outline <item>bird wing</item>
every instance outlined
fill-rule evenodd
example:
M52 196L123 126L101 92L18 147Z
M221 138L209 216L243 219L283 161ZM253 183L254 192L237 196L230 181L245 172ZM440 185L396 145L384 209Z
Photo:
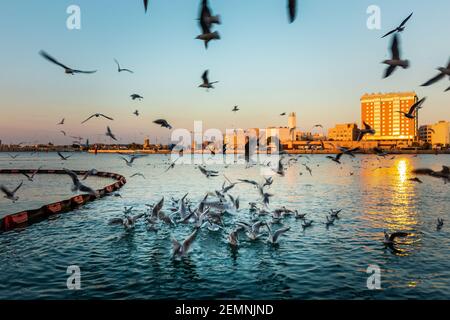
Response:
M209 70L205 70L202 76L202 79L204 83L209 83L208 76Z
M402 28L412 16L413 14L412 12L400 25L399 27Z
M117 65L118 69L118 71L120 71L120 66L119 62L115 59L114 60Z
M75 73L90 74L96 73L97 71L98 70L89 71L75 70L71 70Z
M14 194L22 187L23 183L23 181L21 181L21 183L11 192Z
M408 233L402 232L394 232L396 233L392 233L389 238L390 241L393 241L395 238L400 237L404 237L408 236Z
M164 204L164 196L153 209L152 212L153 215L157 215L161 210Z
M183 243L183 252L187 252L194 241L197 235L198 231L197 227L188 238L187 237Z
M147 12L148 8L148 0L144 0L144 4L145 12Z
M56 153L59 155L61 159L65 160L67 158L65 157L59 152Z
M425 102L426 98L427 97L425 97L421 99L411 106L410 111L409 109L409 114L412 115L413 115L414 111L418 108L421 108L421 105Z
M6 196L11 197L13 196L12 192L4 186L2 185L1 184L0 189Z
M65 173L69 175L72 179L74 185L79 185L80 183L78 177L76 173L70 170L66 169L64 169Z
M344 153L341 153L337 154L335 159L337 160L335 161L339 161L343 154Z
M98 114L101 116L105 118L110 120L114 120L114 119L103 114Z
M87 118L87 119L82 122L82 124L83 124L88 121L92 118L96 116L95 115L91 115L91 116Z
M297 5L296 0L288 0L288 1L289 19L290 23L294 22L296 18L296 9Z
M439 74L423 84L420 86L427 86L431 85L440 80L444 78L445 76L445 74L443 73L441 73Z
M397 34L395 34L392 41L391 50L393 59L398 60L400 59L399 40Z
M390 31L383 36L382 38L384 38L396 32L397 30L398 29L393 29L395 30Z
M277 242L277 241L279 237L280 236L290 230L290 227L285 227L287 228L283 228L278 230L274 232L273 237L273 242Z
M63 64L58 61L47 53L45 51L41 50L40 53L40 55L49 61L65 69L70 69L70 68Z
M208 18L212 17L211 16L211 12L208 6L207 1L208 0L203 0L200 12L200 18L199 16L200 25L203 34L207 34L211 33L210 27L210 23L208 23Z

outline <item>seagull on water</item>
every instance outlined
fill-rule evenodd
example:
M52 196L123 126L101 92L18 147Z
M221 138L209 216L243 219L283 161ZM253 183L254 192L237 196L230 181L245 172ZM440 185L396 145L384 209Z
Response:
M388 78L395 70L397 67L401 67L406 70L409 66L409 61L407 60L402 60L400 56L399 39L396 33L393 37L393 38L391 46L391 50L392 58L384 61L381 63L386 64L389 66L386 70L384 76L384 78Z
M402 232L395 232L391 234L388 234L385 230L384 233L384 238L383 243L386 245L393 245L396 238L401 237L407 237L408 235L408 233Z
M385 34L382 38L384 38L394 33L399 32L403 32L405 28L405 26L409 19L412 17L413 13L411 13L398 27L392 30Z
M272 244L277 244L280 236L290 230L290 227L285 227L277 230L273 232L268 224L266 224L269 231L269 235L267 241Z
M218 81L210 82L208 77L209 71L210 70L205 70L203 74L202 75L203 84L199 85L200 88L204 88L208 90L207 91L210 89L214 89L214 88L213 84L218 83Z
M23 180L13 191L9 190L6 186L2 185L0 185L0 189L4 194L4 198L5 198L12 201L14 203L20 199L18 198L20 197L16 196L17 191L22 187L23 183Z
M83 71L70 68L61 63L44 51L40 51L40 55L49 61L63 68L64 69L66 74L74 75L78 73L87 74L91 74L96 72L98 71Z
M437 221L437 230L441 230L444 224L444 220L442 218L438 218Z
M199 228L195 228L191 235L188 236L183 242L183 243L178 242L175 238L172 238L173 253L172 254L173 257L183 257L187 255L189 250L197 235L199 230Z

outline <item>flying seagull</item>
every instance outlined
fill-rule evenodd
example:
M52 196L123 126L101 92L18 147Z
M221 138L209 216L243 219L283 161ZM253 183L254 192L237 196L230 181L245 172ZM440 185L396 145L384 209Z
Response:
M166 120L162 119L159 119L152 122L161 126L161 127L168 128L170 131L172 128L172 127Z
M23 175L29 180L27 181L33 182L34 180L34 178L41 168L40 166L38 169L33 171L31 175L28 174L24 172L22 172L22 176Z
M138 110L136 110L132 113L138 117L140 115Z
M393 37L391 48L392 59L386 60L382 62L387 65L390 66L386 69L384 77L385 78L389 77L395 70L397 67L401 67L406 70L409 66L409 61L407 60L402 60L400 57L399 39L396 33Z
M399 237L407 237L408 235L408 233L402 232L395 232L391 234L388 234L385 230L384 233L384 238L383 243L386 245L393 245L396 238Z
M130 97L133 99L131 100L137 100L135 99L142 100L143 98L141 95L137 94L132 94Z
M59 123L56 124L58 125L64 125L65 119L64 117Z
M219 24L221 23L219 15L215 16L212 15L207 0L202 0L202 2L199 19L201 29L203 33L195 38L204 41L205 46L206 50L208 47L208 43L212 40L219 40L221 35L216 31L212 33L211 28L212 24Z
M4 185L0 185L0 189L4 194L4 198L11 200L14 203L19 200L19 197L15 195L18 190L22 187L23 183L23 181L12 191L11 191L6 187Z
M105 115L100 113L97 113L92 115L81 123L82 124L86 123L86 122L95 117L97 118L102 117L112 121L113 119L114 121L114 119Z
M119 63L115 58L114 60L117 65L119 74L121 72L125 72L134 73L133 71L129 69L121 68Z
M126 157L121 157L121 159L122 159L127 163L125 164L129 167L132 167L133 163L135 160L140 158L144 156L140 155L131 155L129 159L125 158Z
M427 97L424 97L411 106L411 107L408 113L401 111L397 111L400 113L404 114L405 117L409 119L413 119L415 118L417 114L416 110L418 110L422 108L422 104L425 102L426 98Z
M361 129L357 141L361 141L366 134L369 134L374 135L376 132L372 127L365 122L363 122L364 128L365 129Z
M297 1L295 0L288 0L288 4L289 18L289 22L292 23L294 22L296 18L297 8Z
M391 31L390 31L381 38L384 38L391 34L398 32L403 32L405 28L405 26L409 19L412 17L413 13L411 13L399 26Z
M331 156L327 156L327 158L337 163L337 164L341 164L340 159L342 157L343 153L340 153L335 156L336 157Z
M40 55L49 61L65 69L65 73L68 74L73 75L77 73L87 74L91 74L97 72L96 70L94 71L83 71L70 68L59 62L54 58L44 51L40 50Z
M80 182L78 177L76 173L70 170L66 169L63 170L72 178L73 184L73 185L71 189L74 192L78 191L85 192L86 192L92 195L96 195L96 192L92 189L91 188L84 185Z
M215 89L214 88L213 84L218 83L218 81L210 82L208 76L209 70L205 70L203 74L202 75L203 84L199 85L200 88L206 88L207 90L211 89Z
M232 112L236 112L240 110L238 107L239 106L234 106L233 110L232 111Z
M107 132L104 134L107 136L116 141L117 141L117 138L116 137L112 132L109 126L107 126Z
M284 112L279 115L281 116L285 116L286 114L286 112Z
M61 159L65 161L69 159L71 156L65 156L59 152L57 152L57 153Z
M442 67L437 68L438 72L439 71L441 72L436 76L423 84L421 85L424 86L429 86L439 81L445 77L445 76L449 76L450 79L450 60L446 68ZM450 86L449 88L445 91L449 91L450 90Z

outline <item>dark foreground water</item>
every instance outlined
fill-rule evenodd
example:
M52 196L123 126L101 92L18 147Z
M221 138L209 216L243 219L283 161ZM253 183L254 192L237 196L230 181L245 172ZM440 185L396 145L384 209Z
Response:
M235 196L240 195L242 210L232 215L226 215L224 231L214 232L202 229L188 257L180 261L171 259L171 235L180 240L192 232L192 225L162 226L158 233L148 232L144 220L139 221L134 231L128 232L121 227L108 225L108 219L122 216L123 206L133 206L136 213L145 211L145 205L157 202L162 196L180 198L186 193L195 204L209 191L219 190L224 180L222 175L208 180L194 166L180 165L165 174L168 156L155 155L137 160L134 168L128 168L117 155L97 155L77 154L63 164L55 154L23 155L12 161L7 154L0 154L0 168L43 168L99 169L123 174L127 177L139 171L147 177L128 178L128 183L121 192L122 198L112 197L102 199L78 210L32 226L24 230L0 234L0 299L91 299L159 299L163 298L224 299L386 299L396 298L450 299L450 225L445 225L441 231L436 231L436 219L441 217L449 221L449 184L423 176L423 184L411 183L411 169L424 166L439 169L441 165L450 164L450 157L442 155L400 156L380 160L373 156L357 156L356 161L344 156L342 167L319 155L311 155L309 162L305 157L289 168L285 177L277 177L269 191L275 195L270 203L272 209L284 206L307 214L316 224L303 232L300 221L290 216L282 221L292 229L280 240L279 246L268 245L264 239L251 243L242 234L238 250L232 250L225 239L237 220L249 221L248 202L259 200L257 190L248 185L238 185L230 193ZM15 204L0 198L0 216L72 196L69 177L63 176L43 176L32 183L25 181L24 187L18 193L20 200ZM210 166L234 181L239 178L263 180L260 167L245 169L244 165L216 166ZM412 235L401 242L396 253L382 244L383 231L408 231ZM67 268L71 264L81 268L81 291L67 290ZM378 265L381 269L381 291L367 290L368 265ZM343 208L342 218L327 230L324 224L327 211L333 208ZM0 175L0 183L13 188L24 177ZM88 178L87 185L98 187L108 184L108 180ZM301 164L306 163L314 170L311 177Z

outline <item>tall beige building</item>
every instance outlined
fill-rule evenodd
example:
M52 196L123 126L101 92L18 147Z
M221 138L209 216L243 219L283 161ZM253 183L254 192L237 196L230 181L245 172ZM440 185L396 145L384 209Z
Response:
M366 135L364 139L369 140L406 141L411 142L416 140L418 133L418 116L413 119L406 118L400 111L408 113L411 106L419 100L415 92L403 92L405 93L370 94L366 94L361 97L361 114L362 122L366 122L376 131L376 135Z
M431 142L433 146L439 145L444 146L450 146L450 122L446 121L439 121L439 122L433 125L432 124L432 129Z
M289 114L288 121L288 125L289 129L293 129L297 127L297 119L296 114L297 113L293 112Z

